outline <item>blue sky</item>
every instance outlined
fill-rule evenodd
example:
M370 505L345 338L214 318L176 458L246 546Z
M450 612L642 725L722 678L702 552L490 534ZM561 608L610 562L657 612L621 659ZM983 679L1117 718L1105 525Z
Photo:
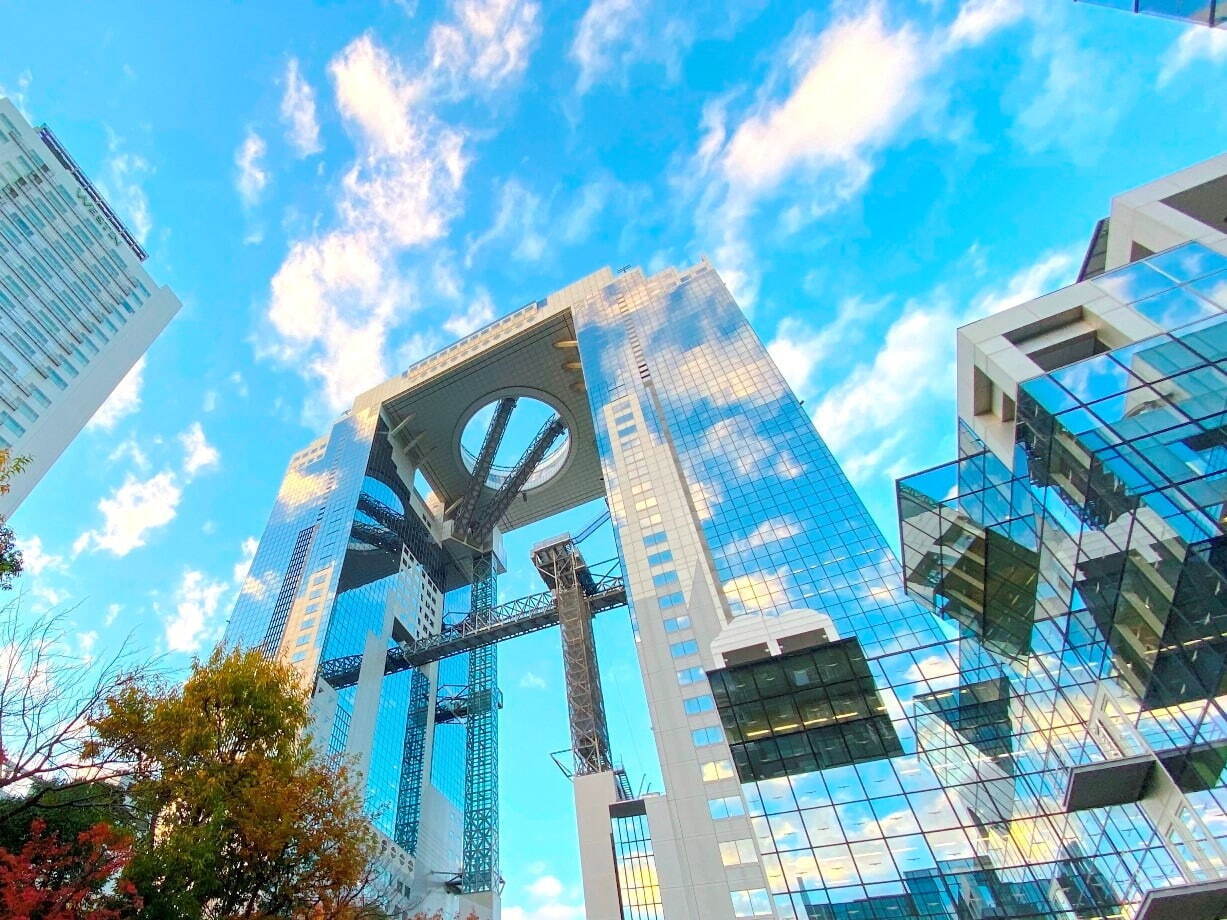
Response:
M1227 121L1221 102L1227 35L1060 0L927 0L912 4L854 3L475 0L369 3L4 2L0 87L36 122L48 122L151 250L150 271L179 294L185 307L131 376L13 518L27 554L26 609L68 605L82 652L97 654L128 637L179 667L210 647L222 628L288 459L359 391L455 338L602 265L656 268L709 256L731 286L891 539L896 540L892 477L953 457L952 337L958 324L1071 281L1092 227L1115 193L1220 152ZM556 635L542 633L504 646L503 843L509 920L564 920L581 916L568 787L547 754L568 745ZM634 776L653 772L626 616L608 613L598 626L609 693L632 702L610 718L616 745ZM537 529L507 541L524 566L501 585L506 597L538 590L526 563ZM539 808L544 789L560 797L556 811Z

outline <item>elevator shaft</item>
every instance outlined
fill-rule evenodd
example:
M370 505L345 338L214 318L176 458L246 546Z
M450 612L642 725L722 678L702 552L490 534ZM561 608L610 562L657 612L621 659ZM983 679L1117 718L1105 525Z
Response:
M568 535L534 547L533 562L554 596L561 633L564 670L575 775L582 775L612 770L610 747L592 624L592 608L589 600L593 579L575 543Z

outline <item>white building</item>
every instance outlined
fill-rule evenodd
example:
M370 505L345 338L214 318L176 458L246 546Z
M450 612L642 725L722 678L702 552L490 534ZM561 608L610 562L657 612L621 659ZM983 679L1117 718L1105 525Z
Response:
M153 280L141 264L147 255L47 127L33 128L10 101L0 97L0 448L30 459L25 471L11 482L11 492L0 497L0 517L9 517L142 355L181 305L173 293Z

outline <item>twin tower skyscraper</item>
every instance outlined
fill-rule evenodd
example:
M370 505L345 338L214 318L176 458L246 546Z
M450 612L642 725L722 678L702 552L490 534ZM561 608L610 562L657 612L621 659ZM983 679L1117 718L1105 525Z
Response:
M225 639L290 661L314 692L315 735L329 753L357 763L373 824L386 836L388 903L396 912L499 911L496 643L559 622L575 751L574 796L588 920L726 918L1027 917L1216 916L1223 904L1227 720L1218 705L1227 641L1217 607L1223 587L1221 474L1227 385L1220 342L1227 305L1226 156L1119 197L1096 231L1078 284L971 325L959 335L959 463L900 483L905 572L714 269L600 271L496 321L361 396L329 432L293 457ZM629 605L665 790L636 796L610 758L590 616ZM503 557L501 534L600 497L607 502L618 549L617 571L592 568L572 535L538 545L532 557L548 591L500 606L493 588L499 571L531 561ZM492 462L515 406L534 399L549 409L516 463ZM461 438L473 418L490 419L479 447ZM1163 429L1152 451L1125 448Z
M1220 917L1227 909L1227 715L1227 523L1227 155L1120 196L1096 229L1077 283L962 329L958 349L958 459L899 482L902 567L715 271L705 261L684 270L598 272L494 322L361 396L331 430L293 456L224 639L291 663L313 696L314 735L324 753L354 763L373 825L384 837L379 871L390 913L500 912L497 643L528 631L560 625L573 741L575 808L588 920L690 920L704 918ZM143 270L141 249L50 132L31 128L7 101L0 104L0 447L37 458L18 490L29 488L178 308ZM591 619L629 611L665 789L637 796L613 764ZM612 569L585 561L577 534L538 544L531 560L506 557L502 535L598 498L606 501L619 553ZM497 575L531 563L545 579L541 594L497 604ZM517 460L497 460L519 409L534 401L545 408ZM488 421L479 444L461 437L474 420Z

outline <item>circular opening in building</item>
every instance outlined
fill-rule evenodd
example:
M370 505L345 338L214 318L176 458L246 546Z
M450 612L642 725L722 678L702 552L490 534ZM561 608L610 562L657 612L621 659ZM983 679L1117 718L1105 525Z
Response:
M513 472L538 435L560 413L545 403L532 397L519 397L509 417L486 482L487 487L497 490ZM495 398L480 408L466 423L461 436L460 453L468 471L473 472L485 438L493 422L501 398ZM524 491L541 486L558 474L564 465L570 449L570 431L564 427L562 435L556 438L525 483Z

